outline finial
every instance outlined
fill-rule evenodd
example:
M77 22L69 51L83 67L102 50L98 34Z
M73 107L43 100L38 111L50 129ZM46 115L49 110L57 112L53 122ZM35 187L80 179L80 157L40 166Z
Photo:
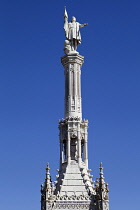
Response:
M46 173L49 172L50 169L49 164L50 163L47 163L46 168Z
M49 163L48 161L46 168L51 169L49 167Z
M102 161L100 164L99 170L100 168L100 178L104 178L103 175L104 175L103 172Z
M45 182L46 190L50 190L51 188L51 179L50 172L49 163L47 163L46 168L46 175Z
M50 178L50 172L49 163L47 163L46 168L46 178Z
M99 170L100 168L100 174L99 172L100 177L99 178L100 186L101 190L103 190L105 186L104 187L105 183L104 181L104 177L103 174L104 176L102 163L101 161L100 165Z

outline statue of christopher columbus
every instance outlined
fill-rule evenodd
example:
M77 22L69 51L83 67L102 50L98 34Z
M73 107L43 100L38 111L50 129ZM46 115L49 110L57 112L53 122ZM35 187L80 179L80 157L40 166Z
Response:
M73 16L71 20L72 21L68 23L68 15L65 7L64 14L64 25L65 35L67 40L65 40L65 47L64 51L67 55L68 52L75 51L75 53L78 45L81 44L81 39L80 28L84 27L85 26L89 24L87 23L81 24L78 22L76 22L76 18Z

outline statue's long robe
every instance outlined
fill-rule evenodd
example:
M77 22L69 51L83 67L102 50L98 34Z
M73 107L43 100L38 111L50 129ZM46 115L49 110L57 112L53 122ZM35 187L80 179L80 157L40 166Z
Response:
M83 28L83 25L77 22L69 22L71 23L66 22L64 25L65 34L67 39L70 41L73 39L77 40L80 44L81 40L81 37L80 30L79 30L82 26Z

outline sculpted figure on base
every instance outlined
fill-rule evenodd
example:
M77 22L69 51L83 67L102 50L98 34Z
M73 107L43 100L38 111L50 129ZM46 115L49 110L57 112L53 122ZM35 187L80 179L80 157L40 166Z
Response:
M73 16L71 20L72 21L68 23L68 17L67 12L65 7L64 16L64 27L66 39L69 41L69 44L71 48L71 51L76 51L78 45L81 44L81 39L80 28L84 27L85 26L89 24L87 23L81 24L78 22L76 22L76 18ZM68 52L67 48L68 46L66 44L66 40L65 42L65 47L64 52L67 54L66 52Z

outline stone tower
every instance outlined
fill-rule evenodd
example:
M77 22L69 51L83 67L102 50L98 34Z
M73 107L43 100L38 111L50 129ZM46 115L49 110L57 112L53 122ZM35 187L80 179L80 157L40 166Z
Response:
M59 133L60 151L60 166L57 177L56 181L52 182L50 175L50 169L48 163L46 169L46 176L45 181L43 185L41 185L41 210L50 210L54 209L67 210L78 209L89 210L109 210L108 185L104 180L103 169L101 162L99 170L100 168L99 178L94 182L90 173L91 170L88 167L88 120L82 120L81 77L81 68L85 58L76 51L77 47L81 42L81 37L79 29L88 24L81 24L77 22L74 16L69 24L68 21L68 16L65 8L64 17L64 26L66 38L64 45L64 51L65 55L61 58L61 62L64 68L65 82L65 108L64 119L59 121L59 127L60 135Z

